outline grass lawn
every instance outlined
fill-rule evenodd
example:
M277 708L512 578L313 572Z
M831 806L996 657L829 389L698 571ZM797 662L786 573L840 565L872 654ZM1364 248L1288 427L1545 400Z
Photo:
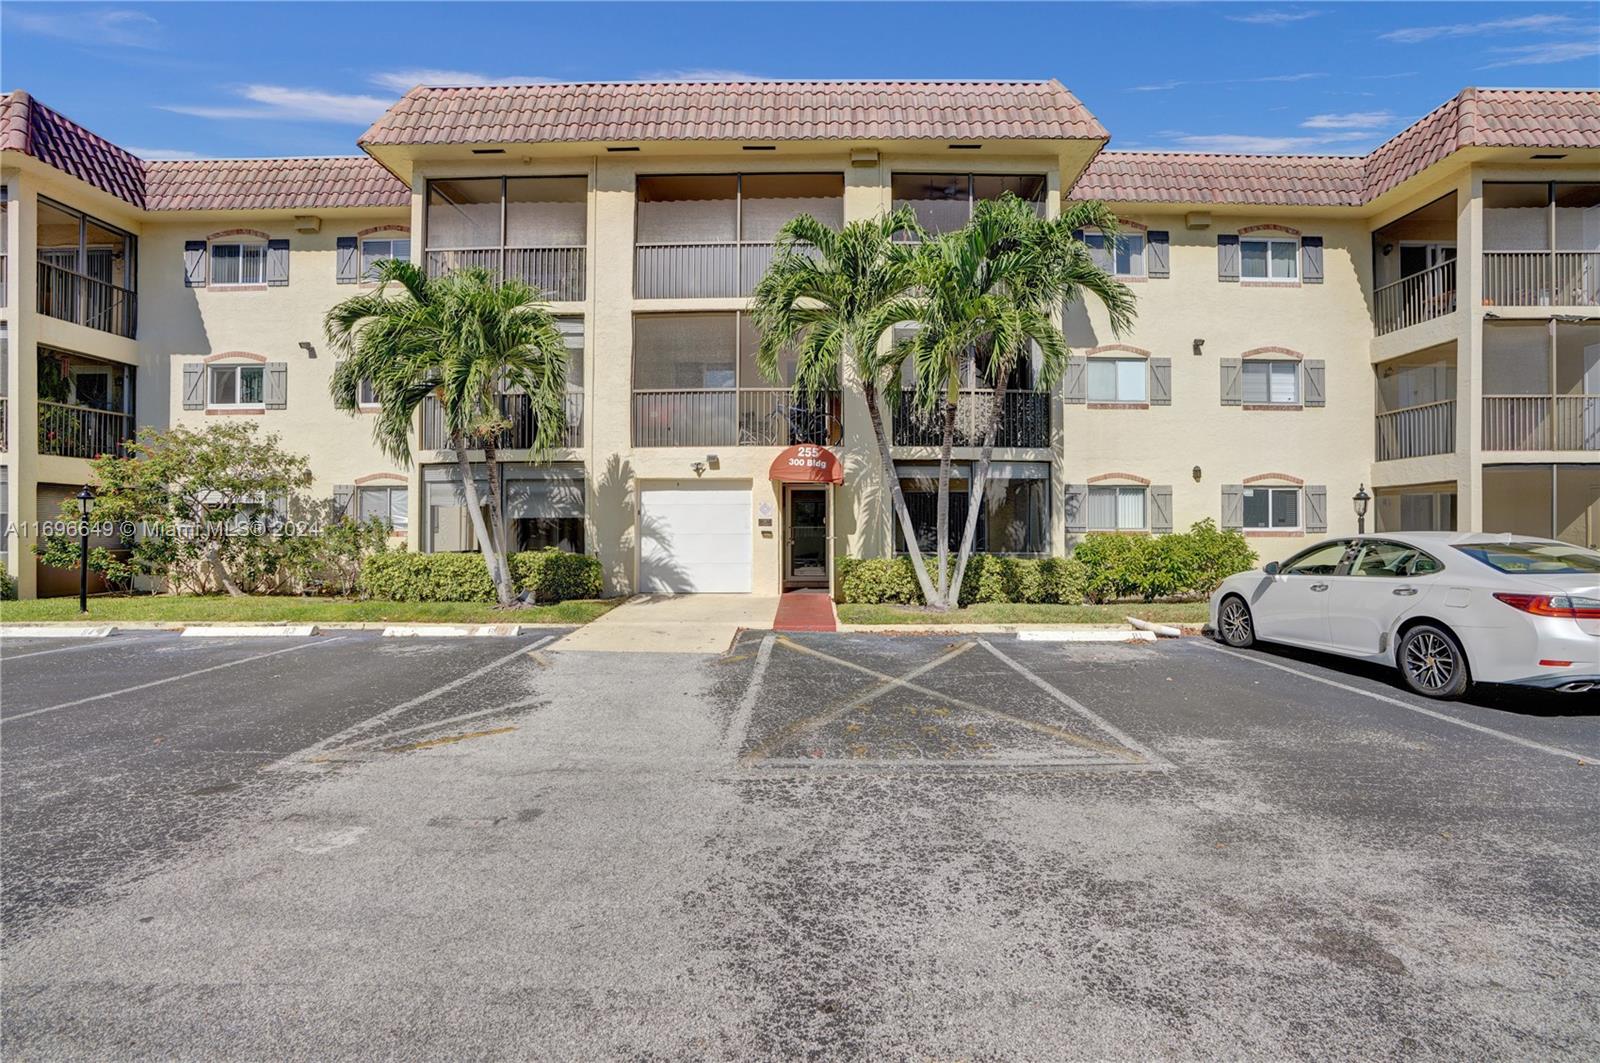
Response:
M1100 605L1013 604L1003 603L978 604L944 613L935 612L922 607L870 604L840 604L836 607L840 623L929 625L952 624L1092 623L1119 624L1130 616L1154 622L1173 623L1204 623L1208 617L1207 602L1187 603L1127 603Z
M251 622L371 622L524 623L584 624L607 612L621 600L581 600L503 611L490 604L469 602L410 602L278 596L231 598L224 595L196 596L103 596L90 598L88 617L80 616L76 597L0 602L0 622L24 623L61 620L197 622L214 621Z

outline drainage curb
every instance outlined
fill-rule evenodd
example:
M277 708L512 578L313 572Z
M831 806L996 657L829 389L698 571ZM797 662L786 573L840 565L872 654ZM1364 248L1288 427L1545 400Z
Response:
M313 624L282 625L197 625L184 627L180 633L182 637L238 638L247 637L308 637L318 634L318 626Z
M77 625L55 627L44 625L0 625L0 638L103 638L112 634L115 630L114 626L106 625L89 626Z
M471 637L518 637L524 633L523 625L510 624L446 625L442 624L408 624L385 626L380 637L417 637L440 638Z

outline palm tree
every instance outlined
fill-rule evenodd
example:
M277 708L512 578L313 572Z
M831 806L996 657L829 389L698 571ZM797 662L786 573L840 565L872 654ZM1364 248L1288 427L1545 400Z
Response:
M432 280L413 263L391 259L378 263L379 289L343 300L325 315L325 333L340 356L329 386L337 408L356 411L362 382L368 382L380 407L373 428L374 442L392 459L409 465L411 432L419 409L429 397L439 401L444 429L454 450L472 525L501 606L518 604L507 560L497 439L506 424L498 398L510 389L526 394L535 430L532 450L539 455L558 445L564 430L567 349L541 292L518 280L497 283L486 269L468 269ZM468 453L481 448L487 470L490 522L484 522L477 483Z
M933 602L934 594L895 469L881 403L886 387L892 404L899 398L895 378L898 362L892 349L884 351L883 339L897 323L917 317L915 244L896 240L904 234L921 237L922 231L909 207L876 218L852 222L837 231L807 214L794 218L780 229L774 261L753 292L753 321L761 335L757 366L770 380L780 381L778 363L781 352L792 351L796 358L794 392L809 405L823 393L838 387L846 367L852 370L865 400L882 470L924 599Z
M979 203L969 224L926 243L918 260L919 283L924 295L917 330L902 351L916 368L917 405L924 414L941 414L942 437L935 531L939 574L935 607L955 608L974 542L998 424L1003 416L1007 384L1020 361L1037 349L1041 360L1034 386L1049 391L1062 374L1070 351L1051 314L1087 294L1096 297L1107 311L1112 331L1119 335L1133 322L1134 299L1129 289L1093 261L1088 247L1078 236L1083 228L1097 228L1112 239L1116 233L1116 215L1097 201L1072 204L1059 219L1043 220L1032 205L1009 194L998 200ZM990 408L978 412L983 433L978 468L969 483L967 515L953 573L948 564L951 459L962 383L969 372L992 388Z

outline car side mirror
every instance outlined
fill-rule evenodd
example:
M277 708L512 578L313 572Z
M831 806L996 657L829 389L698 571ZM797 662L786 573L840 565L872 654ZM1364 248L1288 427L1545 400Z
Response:
M1263 572L1269 576L1273 576L1277 575L1280 569L1279 561L1270 561L1263 568Z

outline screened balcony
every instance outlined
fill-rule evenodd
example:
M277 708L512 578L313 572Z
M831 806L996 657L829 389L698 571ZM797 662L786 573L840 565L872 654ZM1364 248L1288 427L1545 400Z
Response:
M1600 451L1600 322L1544 321L1489 321L1484 326L1483 449L1490 451Z
M124 454L126 444L134 438L134 397L135 367L41 346L38 350L38 453L43 455L92 459L105 454Z
M562 316L555 320L566 342L567 352L567 390L563 409L564 425L558 446L564 448L580 448L584 440L583 424L585 365L584 321L579 316ZM509 391L498 396L499 415L508 423L495 439L495 446L500 450L532 450L538 431L538 419L527 396L519 391ZM442 409L437 399L430 397L424 400L421 412L421 446L425 449L441 450L453 446L445 427Z
M925 173L894 173L890 181L894 208L910 207L924 230L936 234L958 229L969 221L977 202L998 199L1009 192L1029 203L1043 216L1046 208L1047 180L1043 174L1024 175Z
M1548 182L1485 182L1483 204L1483 304L1490 306L1600 306L1600 184Z
M1375 454L1378 461L1383 461L1450 453L1455 450L1456 404L1456 353L1454 344L1448 344L1384 363L1376 368Z
M636 209L635 296L642 299L679 298L736 298L750 295L773 260L777 235L784 224L804 213L837 230L843 223L843 175L815 174L678 175L642 176L638 179Z
M550 301L581 301L586 294L587 179L582 177L523 177L438 180L428 182L425 265L430 276L439 276L458 269L485 268L497 279L516 279L538 288Z
M1593 549L1600 549L1600 463L1568 464L1547 464L1484 465L1482 472L1482 517L1483 531L1552 538Z
M1457 279L1456 252L1457 216L1456 195L1452 192L1373 232L1374 292L1374 322L1376 335L1383 335L1452 313L1457 307Z
M840 393L833 390L808 403L797 398L788 386L775 384L760 373L755 362L759 338L745 315L730 313L639 314L635 316L632 420L635 447L784 446L800 443L835 445L842 436ZM780 366L784 385L793 380L793 362Z
M137 239L129 234L72 209L41 197L37 205L37 312L47 316L132 339L135 335L137 312L135 287Z

